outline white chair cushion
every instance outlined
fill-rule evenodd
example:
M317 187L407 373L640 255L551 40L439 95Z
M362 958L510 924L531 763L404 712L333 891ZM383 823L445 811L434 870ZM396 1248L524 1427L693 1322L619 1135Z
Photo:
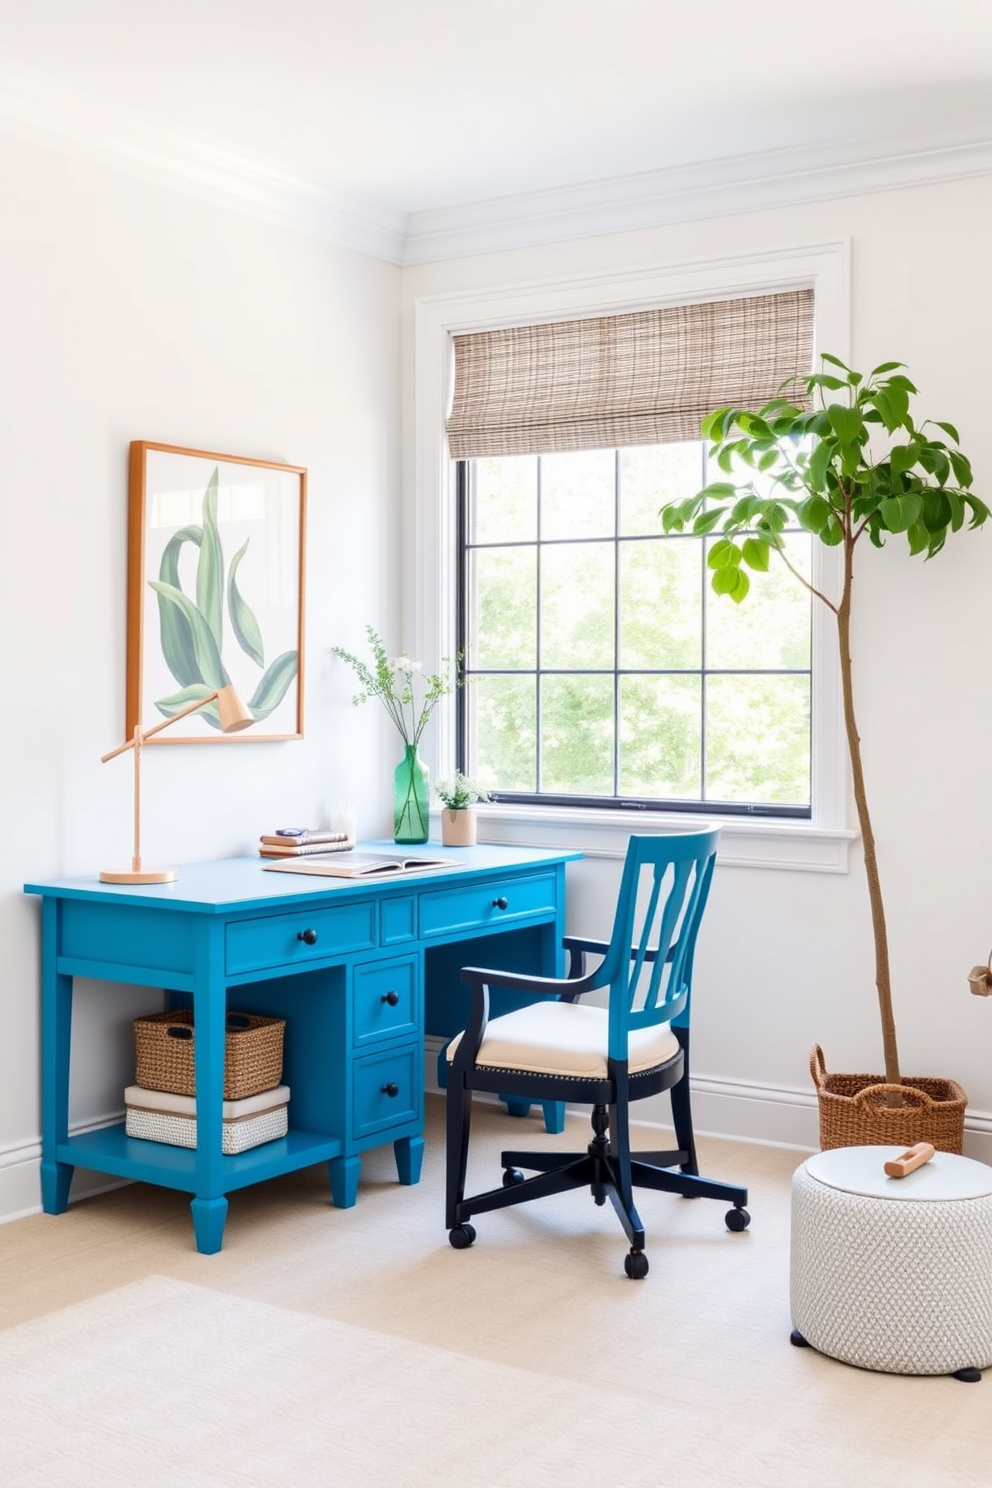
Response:
M608 1074L608 1012L603 1008L575 1003L540 1001L489 1021L476 1061L478 1066L580 1078L606 1078ZM680 1046L668 1023L630 1032L627 1064L631 1074L642 1072L675 1057ZM447 1047L447 1058L450 1063L463 1034L459 1034Z

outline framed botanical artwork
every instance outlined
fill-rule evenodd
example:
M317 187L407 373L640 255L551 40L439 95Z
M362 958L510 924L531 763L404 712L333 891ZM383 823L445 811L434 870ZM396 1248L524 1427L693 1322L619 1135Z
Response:
M169 717L220 687L233 686L255 721L242 732L222 734L215 701L148 743L267 741L303 737L303 643L306 470L299 467L136 440L130 445L126 733Z

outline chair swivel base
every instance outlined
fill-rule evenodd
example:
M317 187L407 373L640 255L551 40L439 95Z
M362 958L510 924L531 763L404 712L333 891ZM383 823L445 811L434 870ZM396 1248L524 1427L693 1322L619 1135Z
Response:
M454 1249L467 1249L476 1239L475 1227L466 1222L471 1216L588 1185L597 1206L610 1199L632 1246L625 1260L625 1272L632 1279L642 1279L648 1273L648 1261L644 1252L645 1232L633 1200L632 1187L640 1187L692 1197L722 1199L734 1205L724 1218L729 1230L742 1233L751 1221L745 1206L748 1190L677 1170L677 1165L689 1159L685 1150L632 1154L628 1166L629 1178L625 1183L624 1166L606 1138L605 1111L597 1107L592 1114L595 1134L584 1153L504 1151L500 1159L504 1170L502 1187L457 1201L448 1240ZM537 1177L525 1178L523 1167L537 1172Z

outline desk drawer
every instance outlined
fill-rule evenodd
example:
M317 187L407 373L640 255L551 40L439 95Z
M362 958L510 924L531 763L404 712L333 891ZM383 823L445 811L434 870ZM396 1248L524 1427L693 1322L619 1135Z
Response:
M494 929L516 920L538 915L551 917L557 908L555 874L546 873L520 877L422 894L420 900L420 932L423 939L478 929Z
M290 969L333 956L375 948L375 905L371 901L314 910L303 906L292 913L237 922L228 925L226 935L225 969L228 976L262 969L283 967Z
M421 1025L418 967L418 957L401 958L355 967L352 994L353 1019L352 1024L353 1043L357 1048L384 1040L416 1036Z
M353 1105L353 1139L359 1140L401 1125L423 1121L423 1057L420 1043L415 1043L357 1059L354 1064Z

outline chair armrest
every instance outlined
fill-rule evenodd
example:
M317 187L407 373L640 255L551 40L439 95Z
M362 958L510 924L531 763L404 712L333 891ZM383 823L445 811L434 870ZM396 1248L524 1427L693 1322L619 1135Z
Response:
M470 1015L452 1062L453 1068L472 1069L489 1020L490 990L496 989L526 992L536 998L545 997L569 1001L587 989L589 979L583 979L581 983L555 978L527 975L505 970L468 967L462 969L461 976L471 989L472 1003Z

